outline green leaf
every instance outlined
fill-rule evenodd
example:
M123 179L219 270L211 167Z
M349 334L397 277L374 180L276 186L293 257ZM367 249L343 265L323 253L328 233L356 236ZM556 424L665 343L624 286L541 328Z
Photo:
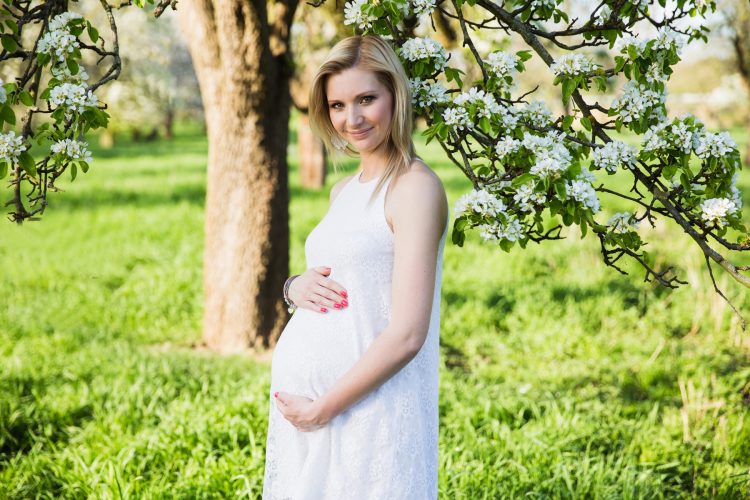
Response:
M584 222L582 222L579 227L580 227L581 231L581 239L585 238L585 237L587 233L587 224Z
M79 68L78 64L75 60L68 58L70 59L66 59L66 64L72 74L74 75L78 74Z
M0 162L0 179L4 178L7 174L8 169L8 165L7 162L3 161L4 162Z
M70 166L71 178L71 182L75 180L77 173L77 167L75 163L72 163Z
M15 125L16 121L15 115L11 107L6 104L0 107L0 119L10 124L11 125Z
M78 162L81 168L84 173L87 173L89 169L89 165L87 162L83 161L80 161Z
M19 163L22 168L26 171L28 175L33 176L37 175L36 167L34 159L28 151L23 151L19 156Z
M589 118L584 116L580 119L580 123L586 130L590 132L592 130L592 126Z
M576 87L576 79L564 79L562 83L562 99L564 104L567 105L569 101L572 94Z
M526 62L532 58L532 53L528 50L524 50L516 52L516 54L522 62Z
M518 176L512 180L511 185L512 187L516 188L529 182L533 181L535 178L531 173L525 173Z
M573 115L567 115L563 118L562 123L562 128L567 131L571 128L574 117Z
M18 34L18 28L17 23L13 20L9 20L11 19L5 21L5 23L8 27L14 34Z
M6 51L11 52L15 52L18 47L16 40L10 35L3 35L0 39L2 46Z
M562 200L566 199L567 195L565 184L564 180L559 180L554 183L554 189L556 194L558 198Z
M98 29L94 28L89 22L87 30L90 40L95 43L98 41L99 36Z
M24 105L28 106L32 106L34 102L32 97L30 93L27 91L23 91L18 95L19 99Z

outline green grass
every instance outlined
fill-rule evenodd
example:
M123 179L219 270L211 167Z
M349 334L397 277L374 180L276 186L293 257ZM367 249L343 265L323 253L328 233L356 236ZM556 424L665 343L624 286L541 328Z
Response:
M124 144L111 151L95 151L92 169L52 198L43 220L19 227L5 222L0 234L0 498L192 498L259 497L262 481L270 365L246 356L222 357L188 348L201 337L201 264L206 142L202 135L185 130L173 143ZM440 461L440 497L447 499L512 498L740 498L749 495L750 425L749 416L750 342L727 306L712 290L701 256L677 229L664 224L643 232L663 264L673 264L691 284L673 292L642 283L642 273L630 265L631 276L622 276L601 263L596 242L574 237L506 254L470 235L464 248L446 246L443 284ZM303 240L327 209L328 187L341 176L331 176L324 191L302 190L297 183L296 150L292 145L291 266L295 273L304 270ZM433 144L417 148L445 182L451 205L470 185ZM729 296L750 317L748 294L719 271L718 281ZM740 186L750 193L750 176L745 173Z

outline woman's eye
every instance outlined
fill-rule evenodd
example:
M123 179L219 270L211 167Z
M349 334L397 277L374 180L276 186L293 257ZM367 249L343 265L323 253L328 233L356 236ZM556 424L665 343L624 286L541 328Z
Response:
M362 99L362 101L367 102L371 102L376 98L373 96L364 96Z
M332 109L339 109L340 103L334 103L330 105L331 110Z

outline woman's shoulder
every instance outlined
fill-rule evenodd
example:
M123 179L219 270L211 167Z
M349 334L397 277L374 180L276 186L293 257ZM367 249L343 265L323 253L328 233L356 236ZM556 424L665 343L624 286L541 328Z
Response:
M447 198L444 187L440 178L423 160L417 158L412 163L409 170L398 177L396 184L393 188L393 192L390 196L390 210L386 210L392 218L400 213L407 213L414 212L414 206L415 200L419 200L417 204L429 214L438 214L440 220L446 220L448 213L448 207Z

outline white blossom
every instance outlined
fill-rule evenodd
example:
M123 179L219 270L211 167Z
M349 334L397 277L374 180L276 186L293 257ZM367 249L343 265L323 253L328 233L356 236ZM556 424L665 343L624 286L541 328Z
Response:
M721 132L719 133L705 133L699 136L695 150L695 154L700 158L705 159L712 157L716 158L720 158L736 149L737 145L728 132Z
M519 210L526 212L530 212L534 210L534 205L541 204L546 201L546 194L542 192L535 192L535 182L530 182L520 186L516 191L513 197L513 199L518 205Z
M479 102L483 100L485 96L485 92L477 87L472 87L469 91L463 92L456 97L453 101L455 105L462 106L466 104L470 104L474 102Z
M509 154L516 152L521 146L521 142L518 140L508 136L507 136L500 139L495 146L496 154L497 152L498 159L502 160L504 158Z
M541 100L533 100L525 106L519 111L520 115L533 126L537 128L545 128L552 123L552 114Z
M639 222L636 218L635 215L628 212L620 212L614 214L609 220L607 224L611 229L612 232L618 234L624 234L633 231L637 231L639 226Z
M593 164L598 168L603 168L609 172L616 172L620 165L624 165L628 168L635 166L635 150L624 142L618 141L612 141L599 148L593 149Z
M5 89L3 86L3 82L1 78L0 81L0 104L5 104L7 101L7 94Z
M432 12L435 8L436 4L435 0L410 0L415 14L418 16L422 14L428 14Z
M69 11L66 11L56 16L50 20L49 25L49 29L50 31L62 29L68 29L68 23L75 19L83 19L81 14Z
M563 140L564 135L551 131L545 136L537 136L527 132L525 133L522 146L535 155L535 164L530 168L530 173L543 178L554 176L567 170L571 162L571 155L569 150L565 146Z
M569 198L572 198L581 203L592 211L592 213L597 213L600 209L600 203L596 194L596 192L591 184L582 180L575 180L566 182L566 193Z
M624 86L622 95L614 100L612 104L612 108L617 110L624 123L627 123L640 120L644 116L649 117L653 114L662 115L661 109L654 109L664 103L666 98L664 94L651 89L635 81L628 81Z
M677 32L668 26L664 26L657 30L657 34L652 47L655 50L668 50L675 48L678 54L684 46L686 41L684 35Z
M345 15L344 20L344 24L349 25L355 25L361 29L368 29L372 27L372 22L377 20L379 18L372 14L365 14L362 9L370 4L367 0L352 0L345 5L344 12Z
M431 83L425 80L418 78L413 78L409 80L412 99L412 103L420 107L427 107L436 104L442 104L450 101L450 97L447 93L447 89L439 82Z
M72 83L64 83L51 89L49 101L52 105L57 107L61 106L65 108L67 114L84 112L87 107L95 107L98 103L98 98L84 85Z
M75 83L81 83L88 80L89 76L83 67L79 65L78 73L73 74L67 65L62 65L58 66L52 66L51 72L54 77L62 82Z
M88 144L83 141L78 141L70 139L66 139L55 142L51 147L52 154L57 154L65 157L71 160L81 160L87 162L92 162L91 154L88 150Z
M532 9L545 8L552 8L556 6L557 2L556 0L532 0L531 5Z
M65 29L55 29L44 34L39 41L37 47L37 52L56 57L58 61L62 62L66 60L67 55L74 52L80 45L76 37Z
M448 56L446 50L439 42L427 37L423 38L416 37L407 39L399 50L399 53L406 59L413 62L428 60L434 62L437 70L442 71L447 65Z
M24 143L23 136L16 136L14 131L12 130L5 134L0 134L0 161L9 163L11 165L15 166L18 162L18 158L22 152L26 151L27 147Z
M564 54L550 66L550 70L557 76L565 75L568 76L575 76L589 73L597 69L599 66L594 63L584 54Z
M518 55L502 51L497 51L489 54L485 60L488 71L493 74L503 82L502 86L506 86L508 84L503 80L507 76L514 77L517 72L516 67L519 61Z
M610 6L605 4L601 7L597 13L596 19L601 23L604 23L609 20L610 17L612 12Z
M642 55L646 48L649 40L640 40L635 36L629 34L625 34L624 36L620 38L616 41L615 48L621 52L627 54L629 46L634 46L638 56Z
M596 176L591 172L585 167L585 166L581 168L581 172L576 176L576 180L580 180L593 184L596 180Z
M726 224L726 217L730 216L737 212L739 208L732 199L724 198L712 198L704 201L701 205L702 218L708 223L714 225L722 226Z
M471 212L495 218L498 214L505 213L506 208L503 201L490 192L484 189L475 189L470 192L460 197L456 202L454 206L454 212L458 215Z
M496 220L489 224L483 224L478 227L480 231L480 237L487 241L500 241L504 240L513 241L518 241L524 237L523 229L517 218L509 216L507 222Z
M452 107L444 110L442 116L445 124L458 130L470 129L473 128L473 124L466 109L459 107Z
M742 207L742 199L741 194L736 184L739 176L739 172L735 172L732 177L730 191L732 195L731 199L737 208L738 212Z

